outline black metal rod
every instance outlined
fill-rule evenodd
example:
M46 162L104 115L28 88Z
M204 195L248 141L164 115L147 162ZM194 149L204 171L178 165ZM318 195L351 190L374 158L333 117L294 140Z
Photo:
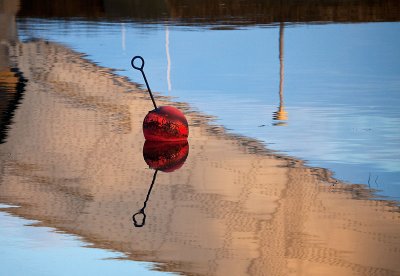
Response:
M144 59L140 56L134 56L131 61L131 65L134 69L139 70L142 74L143 77L148 91L150 95L152 101L155 108L156 109L158 109L154 98L150 88L146 77L143 69L144 65ZM142 62L140 67L136 66L134 63L134 62L136 59L140 59L141 61Z
M133 222L135 227L140 227L144 226L146 219L145 209L151 193L153 187L156 179L156 177L158 170L155 170L153 177L152 182L149 189L142 207L139 211L132 216ZM142 222L140 223L136 220L136 216L142 214L143 216Z
M158 170L155 170L153 177L152 182L149 189L144 203L144 207L142 208L145 208L148 200L149 200L150 195L156 179L156 177Z

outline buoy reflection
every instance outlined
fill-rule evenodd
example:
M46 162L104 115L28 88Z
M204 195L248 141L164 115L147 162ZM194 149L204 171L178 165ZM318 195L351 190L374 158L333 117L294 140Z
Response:
M155 170L153 177L142 208L132 216L133 223L135 227L142 227L145 225L146 219L145 209L154 185L155 183L158 171L169 173L177 170L182 167L188 156L189 150L189 145L187 141L168 142L164 142L146 141L143 147L143 157L145 161L150 168Z
M150 141L146 141L143 148L143 157L148 166L153 169L158 170L165 172L171 172L176 170L182 167L187 158L189 151L189 145L187 141L165 142Z

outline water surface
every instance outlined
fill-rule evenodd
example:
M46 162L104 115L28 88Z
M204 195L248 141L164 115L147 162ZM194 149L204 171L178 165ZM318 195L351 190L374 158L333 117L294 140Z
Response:
M142 262L129 262L117 261L123 254L106 250L91 248L92 244L82 241L77 237L60 232L48 227L34 227L39 222L17 218L6 213L0 211L0 237L1 247L0 254L2 261L2 270L9 275L26 275L28 271L30 275L91 275L114 275L118 270L118 274L131 275L133 272L142 275L174 275L171 273L163 273L148 269L153 265ZM0 204L0 208L5 211L11 207Z
M24 20L20 25L22 38L39 37L64 43L81 52L88 54L88 58L106 67L117 69L119 74L129 77L133 81L142 82L140 74L133 72L129 62L132 55L140 54L146 58L146 68L152 89L163 95L173 96L179 101L189 102L194 107L216 117L216 123L223 125L232 132L256 138L265 143L270 148L307 160L308 164L331 169L339 179L354 183L372 184L383 195L398 199L400 195L400 134L398 128L400 124L400 84L399 23L315 25L261 28L257 26L234 30L216 30L204 27L183 27L153 24L149 27L134 23L119 23L95 24L83 21ZM284 114L281 121L273 114L280 109ZM281 52L282 63L278 60Z
M306 1L295 6L261 2L254 6L236 2L231 5L217 1L205 1L197 4L181 1L148 1L146 5L124 2L95 1L87 6L76 2L35 5L23 0L18 14L17 2L1 1L2 15L0 82L1 96L0 193L0 223L3 230L0 251L3 266L10 275L98 274L267 275L398 275L400 246L399 185L399 56L398 23L382 22L399 20L396 1L336 1L334 6L327 1ZM146 58L145 69L159 105L173 105L184 111L190 124L189 144L146 145L142 133L142 120L152 106L139 74L130 68L130 58L138 53ZM145 219L134 226L132 217Z

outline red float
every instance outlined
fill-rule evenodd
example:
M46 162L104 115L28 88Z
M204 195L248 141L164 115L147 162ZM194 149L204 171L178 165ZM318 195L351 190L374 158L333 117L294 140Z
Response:
M158 108L149 112L145 118L143 122L143 131L145 139L151 141L180 141L188 139L188 123L183 113L178 109L174 107L170 106L162 106Z
M136 56L131 59L131 64L133 68L141 72L146 84L149 93L155 109L149 112L146 116L143 123L143 132L146 140L153 141L178 141L187 140L189 132L188 127L188 123L184 115L181 111L174 107L170 106L165 106L157 107L146 77L143 69L144 65L144 60L141 56ZM135 60L139 60L141 62L140 65L135 64Z

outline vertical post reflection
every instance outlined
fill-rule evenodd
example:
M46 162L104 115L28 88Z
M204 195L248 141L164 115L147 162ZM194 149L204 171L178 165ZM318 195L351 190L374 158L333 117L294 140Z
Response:
M126 33L125 24L123 23L121 23L121 44L123 52L125 52L126 48Z
M167 24L166 29L166 47L167 65L167 77L168 87L168 91L171 91L172 88L170 76L171 67L171 63L169 49L169 28Z
M279 93L279 95L280 103L277 111L273 113L273 119L280 122L276 122L272 125L278 126L282 126L287 125L286 121L288 118L287 113L284 109L284 98L283 94L284 86L284 22L280 22L279 35L279 49L280 71Z

